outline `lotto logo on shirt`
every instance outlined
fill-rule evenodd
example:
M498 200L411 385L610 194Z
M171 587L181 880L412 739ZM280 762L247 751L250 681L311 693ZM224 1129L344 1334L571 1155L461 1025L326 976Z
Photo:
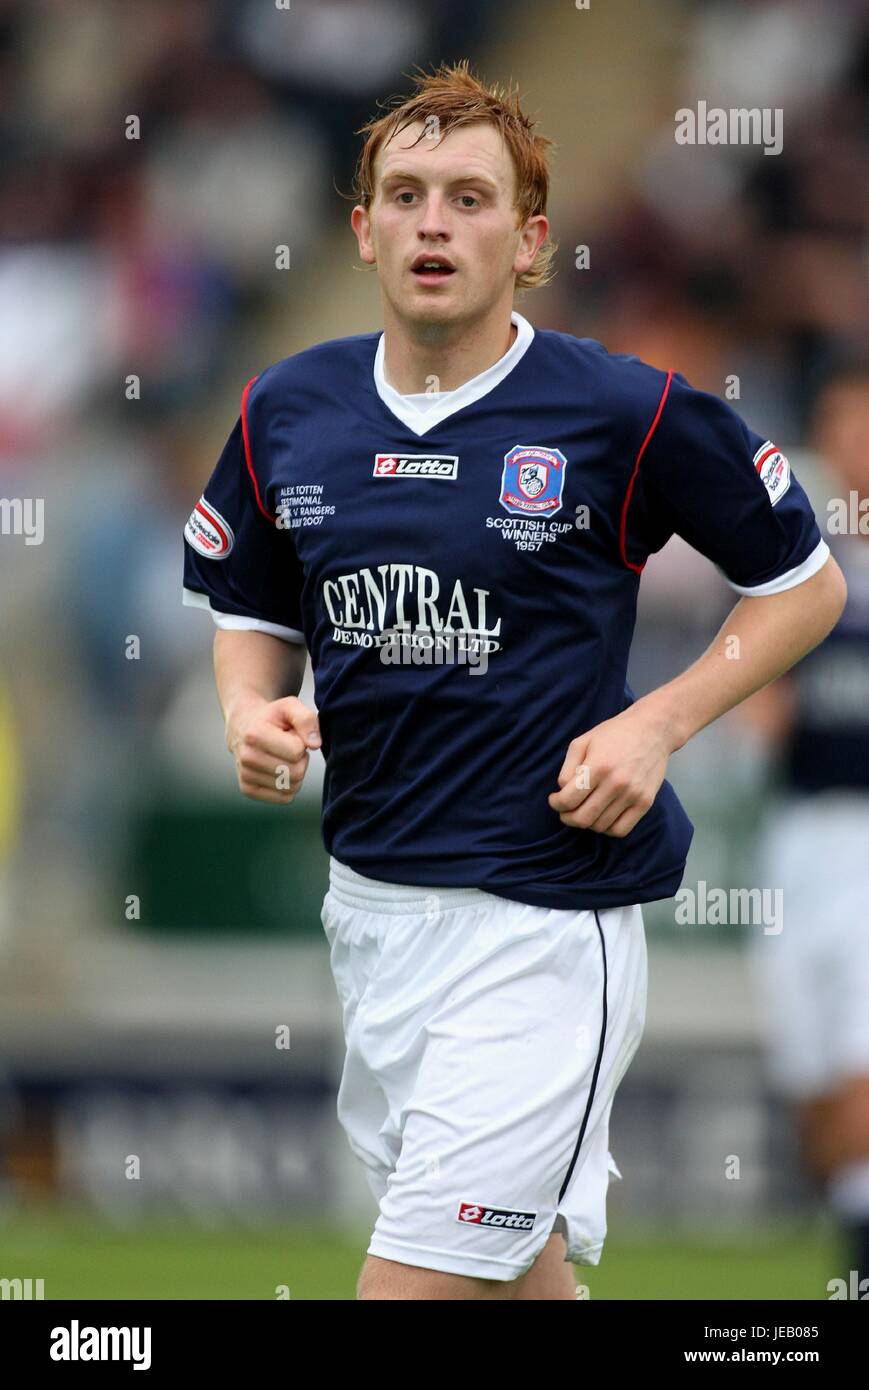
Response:
M375 455L373 476L382 477L415 477L456 479L458 470L458 456L399 455L379 453Z
M457 1219L460 1223L528 1230L533 1228L537 1213L531 1213L505 1209L492 1208L466 1202L460 1204Z

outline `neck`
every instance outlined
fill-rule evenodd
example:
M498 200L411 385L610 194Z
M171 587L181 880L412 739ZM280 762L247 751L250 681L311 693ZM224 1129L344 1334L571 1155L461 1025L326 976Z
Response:
M457 388L489 368L502 358L516 339L517 331L510 318L511 306L499 306L485 318L472 323L424 324L399 317L389 305L384 302L384 376L389 385L402 394L422 393L428 390L449 391Z

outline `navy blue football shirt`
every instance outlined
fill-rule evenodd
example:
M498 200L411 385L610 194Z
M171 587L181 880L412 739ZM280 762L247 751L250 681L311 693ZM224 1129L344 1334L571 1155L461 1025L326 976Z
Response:
M238 419L185 532L185 602L210 608L218 626L261 630L308 647L326 763L321 829L327 851L367 877L416 886L472 886L518 902L564 909L602 908L670 897L679 886L694 829L666 780L650 809L624 839L565 826L548 804L570 741L633 703L625 678L640 576L647 557L677 532L712 560L740 594L767 594L800 583L821 567L829 553L806 497L776 444L749 429L729 405L673 374L566 333L537 330L514 312L517 339L499 363L422 410L384 381L382 334L373 333L326 342L277 362L246 386Z

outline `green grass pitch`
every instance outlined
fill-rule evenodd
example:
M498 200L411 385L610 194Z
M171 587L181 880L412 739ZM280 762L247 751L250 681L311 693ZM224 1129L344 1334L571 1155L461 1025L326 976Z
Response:
M110 1227L84 1216L50 1212L0 1217L0 1277L44 1279L45 1299L274 1300L278 1286L287 1286L291 1300L351 1300L370 1234L364 1230L343 1232L294 1224L258 1231L247 1228L204 1230L180 1220L165 1220L144 1226ZM707 1242L617 1231L610 1234L599 1267L575 1267L577 1283L587 1285L591 1300L827 1299L826 1281L842 1271L845 1264L832 1231L814 1228L754 1233L750 1241Z

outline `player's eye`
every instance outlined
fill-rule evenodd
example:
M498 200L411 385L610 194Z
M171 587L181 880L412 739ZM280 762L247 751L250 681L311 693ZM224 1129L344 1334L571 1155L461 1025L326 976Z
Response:
M397 194L397 198L400 202L405 199L411 199L416 196L412 190L402 190Z
M468 206L470 204L477 205L479 200L477 199L475 195L468 194L460 195L460 200L464 206Z

